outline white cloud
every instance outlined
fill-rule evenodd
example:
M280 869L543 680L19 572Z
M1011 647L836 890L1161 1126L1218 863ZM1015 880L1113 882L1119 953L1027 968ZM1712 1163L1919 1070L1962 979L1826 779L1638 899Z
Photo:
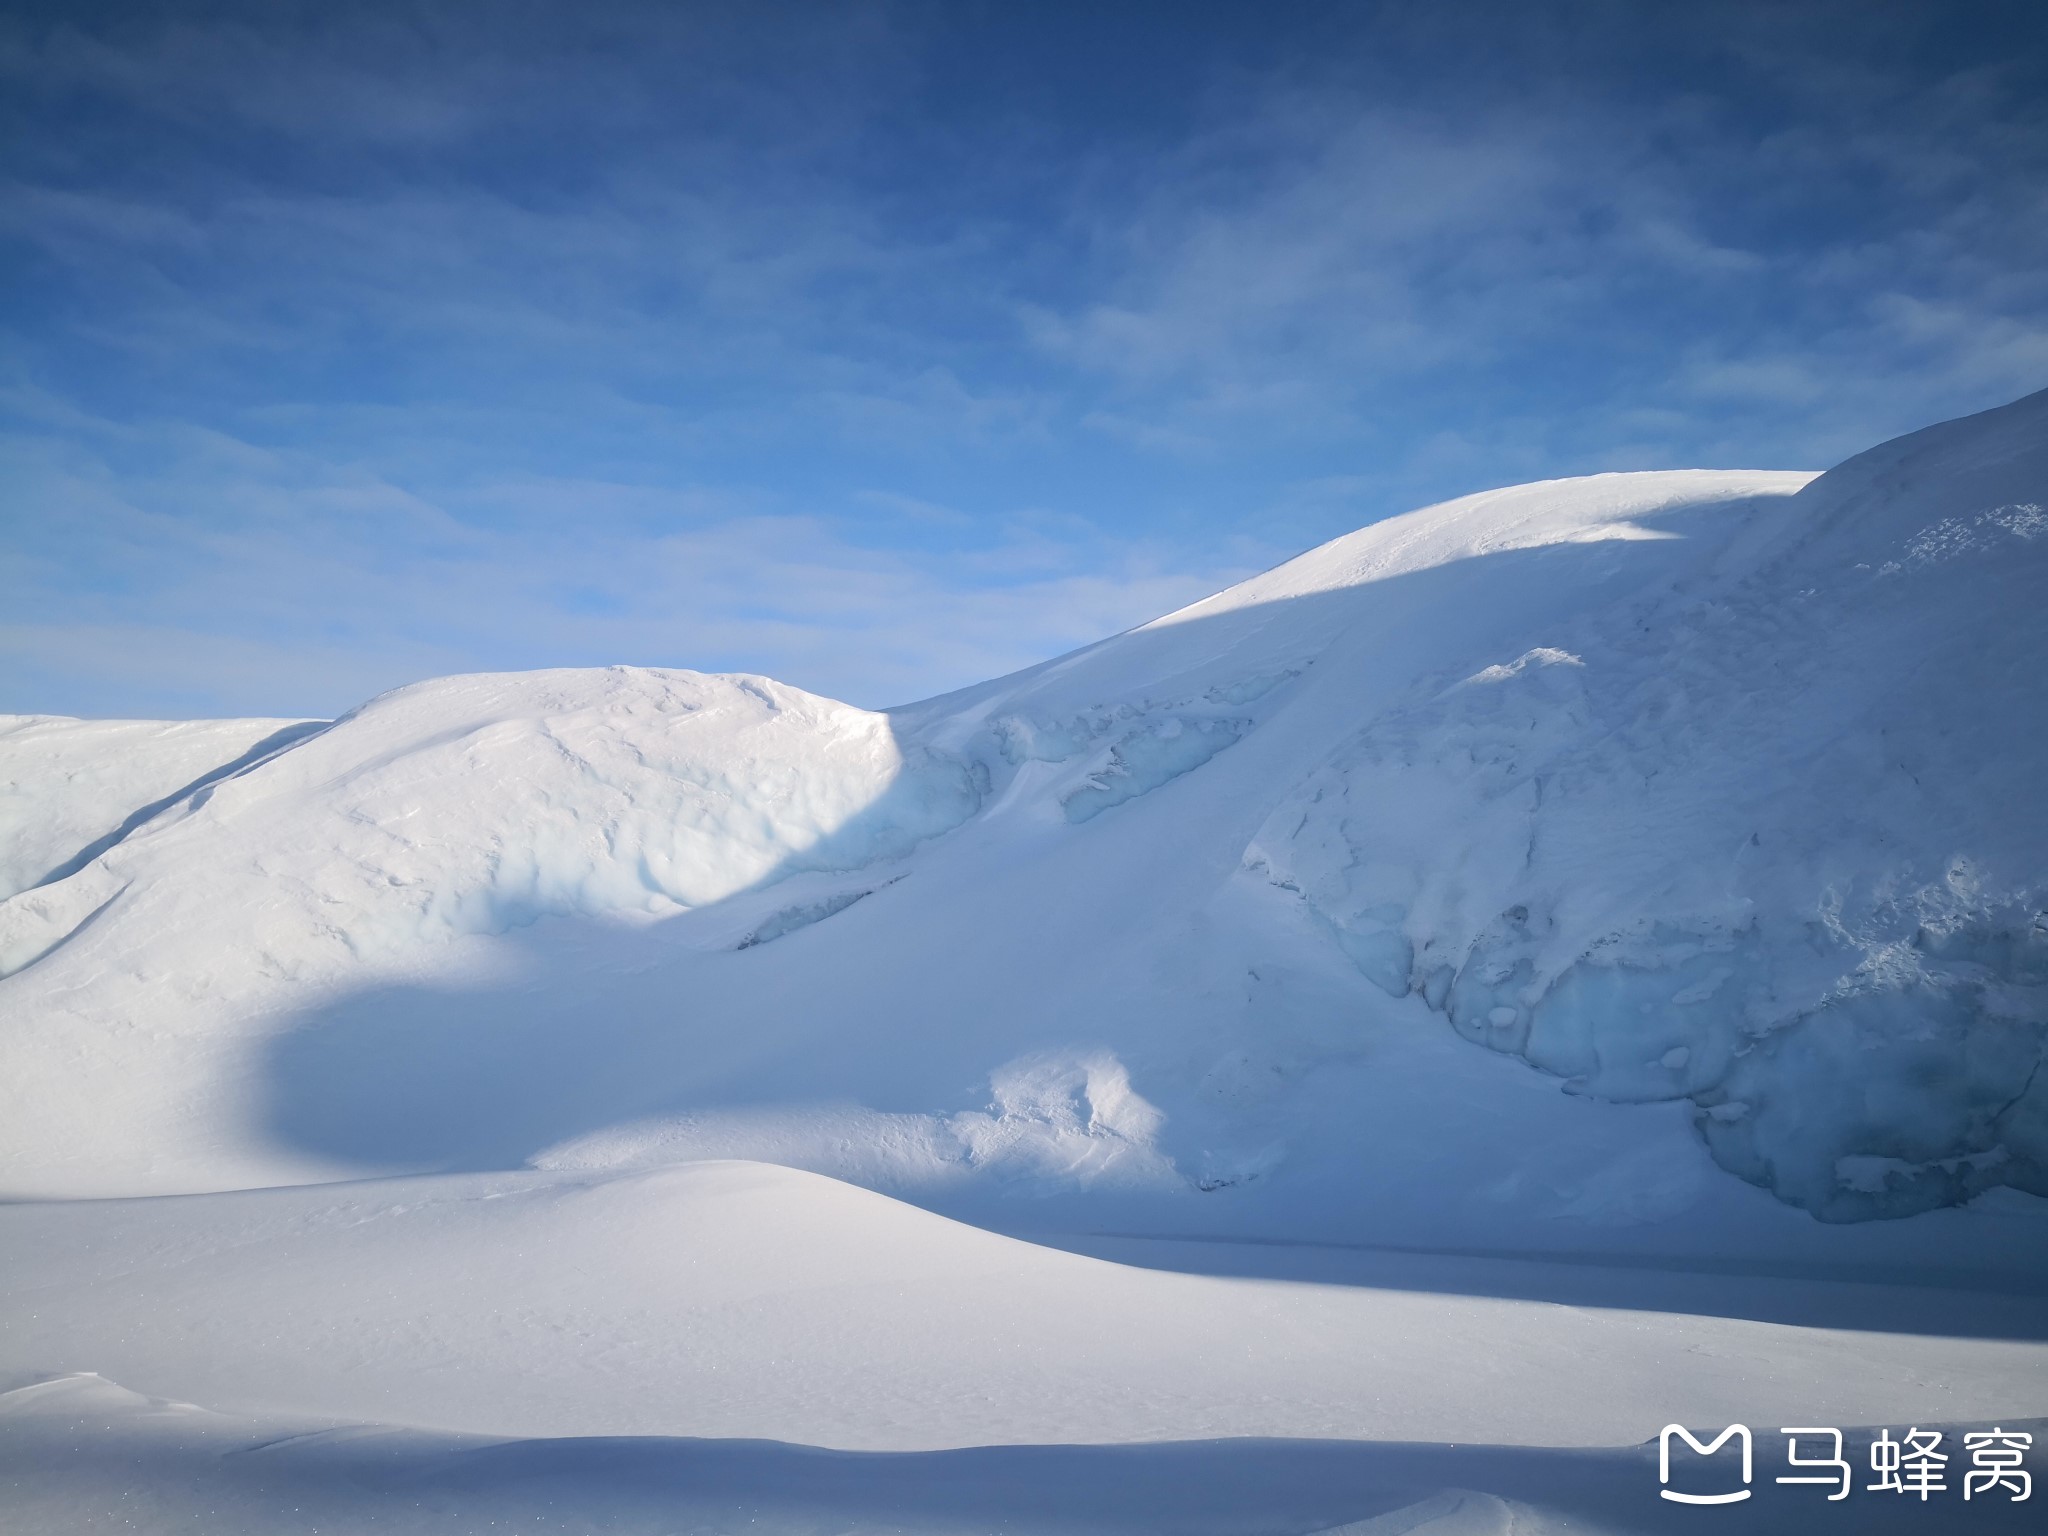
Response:
M301 453L259 449L178 428L103 427L100 435L130 454L147 438L170 467L141 482L76 449L58 461L36 441L3 445L25 521L60 511L86 535L28 537L0 646L14 709L134 713L155 696L198 711L331 714L389 686L438 672L615 661L763 672L866 705L907 701L1029 664L1188 602L1246 573L1241 566L1189 567L1138 544L1067 526L1054 538L1023 513L990 540L947 551L870 548L848 524L820 515L750 511L731 496L559 479L476 487L469 500L517 515L479 524L415 493Z

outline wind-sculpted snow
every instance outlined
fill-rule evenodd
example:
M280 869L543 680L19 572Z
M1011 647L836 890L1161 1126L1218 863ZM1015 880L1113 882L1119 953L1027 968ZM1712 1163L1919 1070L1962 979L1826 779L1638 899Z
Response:
M1043 1051L1003 1063L990 1074L986 1104L946 1116L811 1105L796 1112L747 1108L622 1124L542 1150L532 1161L535 1167L556 1171L650 1169L711 1157L738 1157L853 1177L869 1187L927 1196L987 1181L1013 1194L1146 1190L1185 1193L1182 1176L1154 1144L1164 1116L1135 1091L1123 1063L1104 1052Z
M2039 1071L2048 1021L2048 624L2048 521L2048 410L2040 398L1887 446L1816 481L1760 536L1702 578L1606 612L1557 616L1550 642L1448 682L1430 679L1360 730L1267 820L1247 863L1301 895L1364 974L1393 995L1417 991L1465 1037L1564 1077L1570 1091L1624 1101L1689 1098L1717 1161L1827 1220L1895 1216L1962 1201L1997 1183L2048 1195L2048 1076Z
M442 679L388 693L333 723L0 721L0 1167L0 1515L41 1528L1231 1531L1656 1529L1659 1426L1757 1426L1756 1530L1809 1529L1822 1491L1776 1486L1777 1425L1838 1425L1858 1466L1879 1430L2048 1425L2048 1071L2048 394L1886 445L1826 475L1687 471L1599 476L1491 491L1374 524L1165 618L1005 679L879 714L759 678L620 668ZM1950 1514L1864 1487L1842 1517L1857 1529L1944 1529ZM1978 1499L1966 1524L2028 1530L2032 1506Z
M2018 1298L1845 1286L1828 1313L1796 1282L1652 1275L1622 1304L1596 1273L1528 1273L1474 1258L1324 1253L1319 1284L1177 1272L1122 1244L1119 1263L997 1234L826 1178L753 1162L709 1161L635 1172L528 1171L227 1193L194 1200L0 1205L0 1295L36 1298L9 1322L8 1351L44 1371L88 1360L105 1376L189 1401L283 1406L346 1423L381 1413L413 1426L499 1435L702 1435L894 1452L991 1444L1098 1444L1202 1436L1326 1436L1559 1446L1628 1444L1674 1414L1713 1424L1799 1410L1789 1423L1860 1423L1962 1410L2014 1416L2038 1410L2048 1358L2037 1311ZM1956 1337L1915 1337L1898 1319L1974 1303L1980 1314Z

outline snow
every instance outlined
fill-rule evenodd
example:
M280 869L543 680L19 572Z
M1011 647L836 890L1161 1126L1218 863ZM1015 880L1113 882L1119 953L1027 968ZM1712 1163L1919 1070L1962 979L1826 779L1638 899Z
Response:
M2048 747L2048 394L1887 444L1826 474L1686 471L1602 475L1487 492L1370 526L1184 610L1020 674L894 711L861 711L766 679L622 667L442 679L389 693L331 724L14 721L0 731L0 1021L0 1441L0 1476L55 1529L85 1529L150 1499L159 1529L538 1528L554 1507L587 1529L776 1529L1645 1529L1642 1443L1666 1423L1967 1424L2048 1414L2039 1278L2048 1259L2048 824L2037 789ZM1859 1505L1858 1530L1907 1518Z
M466 1175L148 1201L0 1207L11 1360L85 1360L133 1391L260 1415L287 1411L512 1437L656 1435L787 1439L843 1450L898 1451L1070 1439L1099 1444L1261 1435L1590 1446L1630 1443L1675 1414L1713 1423L1782 1410L1801 1423L2025 1414L2048 1373L2048 1343L1792 1330L1773 1322L1614 1306L1557 1307L1434 1286L1259 1281L1115 1263L991 1233L819 1175L752 1163L701 1162L642 1173ZM1753 1288L1768 1299L1800 1288L1768 1281ZM1966 1307L1975 1298L1935 1295L1935 1306ZM1874 1286L1873 1311L1898 1300Z
M200 789L73 875L0 904L0 974L13 973L26 1029L10 1043L21 1067L2 1140L32 1136L66 1162L83 1142L107 1142L88 1128L118 1104L135 1151L161 1169L193 1138L216 1138L224 1083L219 1059L285 1007L329 985L474 963L476 940L566 914L628 923L680 912L799 874L862 868L892 860L971 813L980 793L969 767L897 742L885 718L760 679L621 668L443 679L386 694L253 769ZM143 1056L107 1060L89 1096L53 1103L46 1090L81 1039L74 1020L89 1016L125 1037L140 1014L152 1021ZM69 1110L73 1124L50 1141L43 1115Z
M313 727L311 723L264 719L217 721L86 721L61 716L0 716L0 899L74 872L136 826L205 786L210 779L240 769Z
M0 1444L37 1444L56 1467L29 1480L46 1498L68 1475L105 1494L89 1472L110 1441L232 1483L238 1455L369 1453L373 1481L394 1475L387 1458L418 1456L446 1471L462 1445L575 1446L641 1436L643 1454L723 1465L772 1441L893 1458L968 1447L1404 1442L1502 1448L1625 1447L1666 1422L1926 1423L2027 1414L2048 1374L2048 1344L2029 1334L2037 1309L2015 1298L1755 1279L1634 1284L1625 1304L1567 1266L1319 1252L1320 1276L1285 1281L1119 1263L998 1236L820 1176L749 1163L703 1162L633 1175L474 1174L143 1201L67 1202L0 1207L6 1358L18 1362L95 1361L96 1379L49 1371L0 1400ZM1264 1510L1260 1529L1318 1529L1374 1507L1328 1470L1288 1495L1335 1508L1316 1525ZM1886 1327L1930 1310L1975 1318L1978 1338L1933 1338ZM1185 1528L1185 1489L1121 1528ZM1107 1459L1083 1481L1102 1520L1120 1462ZM582 1470L584 1485L609 1481L604 1457ZM59 1430L92 1421L85 1447ZM1826 1311L1829 1328L1791 1324Z
M1060 800L1067 820L1076 824L1155 789L1196 768L1236 741L1248 723L1229 719L1192 719L1174 714L1125 736L1110 750L1102 767Z
M771 1441L709 1442L676 1437L507 1439L305 1419L254 1419L136 1393L93 1375L71 1375L0 1395L0 1477L13 1481L14 1511L34 1530L88 1532L151 1529L220 1536L351 1531L418 1533L561 1531L707 1536L736 1531L802 1536L828 1531L956 1536L973 1532L1307 1536L1554 1536L1558 1533L1696 1531L1699 1514L1650 1499L1658 1473L1655 1446L1596 1451L1267 1439L1140 1445L1000 1445L939 1452L847 1453ZM1767 1484L1740 1517L1742 1531L1792 1536L1818 1528L1871 1533L1938 1531L1941 1515L1895 1495L1832 1507L1813 1489L1804 1505ZM2033 1530L2033 1506L1981 1498L1968 1507L1968 1529L1997 1533ZM1844 1454L1866 1466L1869 1433L1849 1432ZM1951 1447L1967 1426L1942 1425Z

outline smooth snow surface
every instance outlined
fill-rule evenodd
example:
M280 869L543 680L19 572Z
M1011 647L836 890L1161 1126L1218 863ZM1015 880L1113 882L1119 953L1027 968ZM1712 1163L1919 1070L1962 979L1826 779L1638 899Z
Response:
M614 1512L621 1469L645 1520L664 1485L681 1529L785 1529L900 1529L888 1523L810 1526L773 1501L826 1498L842 1520L869 1499L902 1520L927 1499L967 1498L966 1513L910 1529L1001 1530L1028 1516L1034 1498L998 1459L950 1494L938 1451L978 1446L1098 1448L1037 1528L1310 1530L1430 1498L1446 1467L1342 1454L1342 1442L1431 1442L1434 1456L1494 1482L1479 1509L1514 1499L1540 1531L1589 1495L1542 1486L1565 1447L1627 1446L1665 1422L1934 1423L2027 1416L2048 1377L2048 1342L2026 1337L2039 1308L2018 1298L1762 1280L1640 1276L1626 1288L1566 1266L1321 1254L1328 1278L1293 1283L1129 1267L988 1233L819 1176L748 1163L704 1163L633 1176L475 1175L171 1199L0 1207L1 1347L13 1362L96 1361L93 1378L38 1369L0 1401L0 1466L66 1521L90 1515L124 1474L157 1507L152 1461L193 1482L214 1509L280 1487L295 1505L338 1473L353 1486L345 1513L365 1526L403 1513L406 1488L454 1476L445 1516L480 1531L497 1500L535 1519L521 1465L566 1462L571 1508ZM1607 1469L1594 1507L1654 1516L1653 1482L1640 1456L1563 1457L1561 1466ZM1886 1330L1930 1312L1968 1319L1985 1338L1933 1338ZM870 1455L871 1473L833 1489L854 1462L805 1461L775 1441ZM1189 1441L1214 1445L1171 1490L1152 1468ZM497 1475L462 1478L463 1452L494 1442ZM1233 1458L1241 1486L1221 1511L1203 1509ZM1146 1503L1119 1511L1121 1481L1152 1483ZM620 1468L617 1440L646 1438Z
M1774 1322L1473 1294L1381 1264L1376 1284L1280 1283L1133 1267L999 1236L812 1173L726 1161L623 1176L471 1175L166 1200L0 1207L7 1358L28 1363L85 1359L135 1391L260 1414L293 1411L519 1437L650 1434L783 1439L848 1450L899 1451L1072 1439L1098 1443L1269 1435L1563 1446L1629 1444L1641 1424L1792 1415L1791 1423L2025 1416L2048 1381L2048 1342L1788 1327ZM2031 1309L2009 1298L1935 1294L1925 1300L2011 1335ZM1792 1309L1807 1288L1782 1281L1721 1284L1724 1300ZM1884 1287L1856 1287L1834 1322L1852 1329L1899 1299ZM1672 1287L1652 1281L1640 1294L1654 1304Z
M1825 475L1697 471L1599 476L1489 492L1373 525L1176 614L1016 676L892 712L860 711L765 679L628 668L443 679L386 694L333 724L11 721L0 732L0 1191L0 1458L0 1486L49 1529L100 1529L147 1503L156 1529L1359 1530L1664 1529L1639 1446L1667 1421L1954 1426L2048 1415L2048 1073L2048 602L2048 394L1890 443ZM1868 1499L1818 1516L1775 1504L1741 1528L1941 1529Z

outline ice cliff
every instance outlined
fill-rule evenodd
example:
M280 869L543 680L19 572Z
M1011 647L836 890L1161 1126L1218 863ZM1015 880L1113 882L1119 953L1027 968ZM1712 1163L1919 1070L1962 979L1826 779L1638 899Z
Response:
M1688 1098L1717 1161L1827 1220L1888 1216L1962 1201L1998 1183L2048 1196L2048 1076L2039 1072L2048 1012L2048 409L2041 396L1884 445L1817 479L1700 573L1607 610L1556 615L1537 645L1459 677L1425 679L1400 704L1365 723L1275 809L1247 855L1248 866L1307 902L1362 971L1391 994L1418 993L1464 1037L1565 1078L1571 1091L1621 1101Z

